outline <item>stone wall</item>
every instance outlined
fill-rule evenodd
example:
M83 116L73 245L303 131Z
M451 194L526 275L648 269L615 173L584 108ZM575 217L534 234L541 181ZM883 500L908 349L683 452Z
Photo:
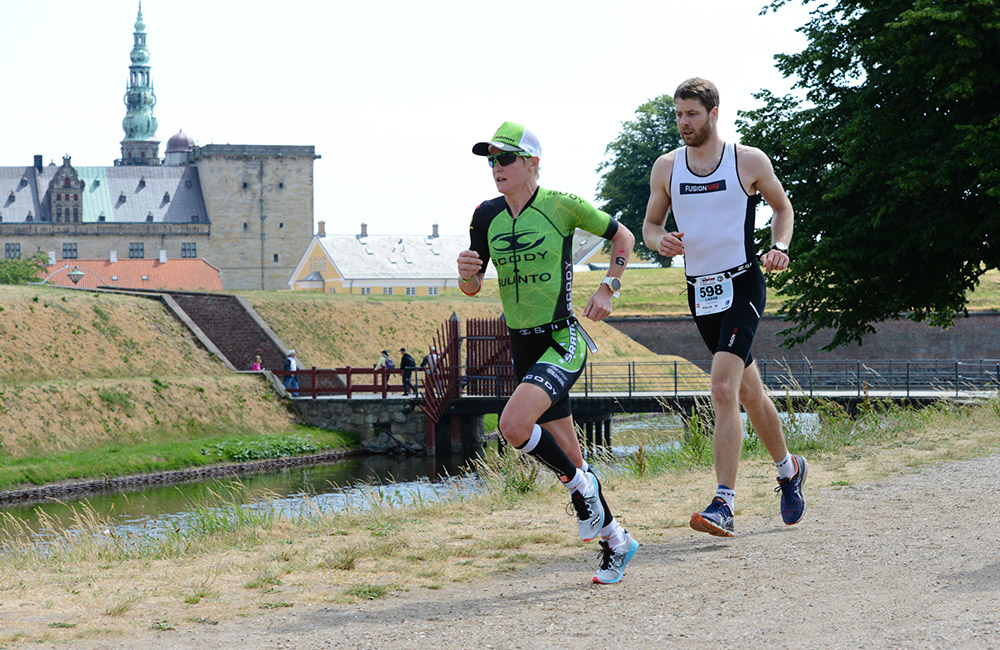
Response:
M367 398L355 396L351 399L311 399L291 400L290 407L312 426L351 433L356 436L363 450L370 453L395 453L414 454L433 453L436 448L426 446L425 414L419 407L419 400L384 399L377 397ZM460 444L466 449L475 449L484 445L483 417L479 416L456 416L456 445ZM451 421L447 418L436 426L436 447L446 448L450 446Z
M783 319L765 315L759 326L753 349L753 357L760 359L861 360L969 359L1000 359L1000 312L984 311L956 317L954 326L946 330L904 319L875 324L876 333L865 338L862 346L852 345L827 352L820 349L832 339L832 330L822 330L806 343L789 348L781 347L782 337L777 333L788 326ZM710 354L690 317L611 317L605 321L657 354L675 355L693 361L710 359Z
M207 145L196 149L189 160L198 167L204 198L213 229L203 252L199 243L198 256L206 259L222 271L223 286L228 290L287 290L289 279L313 236L313 166L316 156L312 146Z

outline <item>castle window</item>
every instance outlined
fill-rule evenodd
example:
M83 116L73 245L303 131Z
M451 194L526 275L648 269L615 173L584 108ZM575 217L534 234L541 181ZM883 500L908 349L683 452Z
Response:
M17 259L21 257L20 244L18 243L5 243L5 258L10 259Z
M278 186L280 187L278 188L284 188L284 184L283 182L279 182Z
M249 223L245 222L243 224L243 229L244 231L248 230L248 224Z
M22 176L20 180L20 185L21 187L25 187L28 183L28 181L26 177Z
M79 200L78 195L79 194L74 194L73 196L73 200L75 201Z
M74 206L73 211L73 219L74 223L79 221L79 208Z
M100 184L100 180L95 178L93 182L93 187L97 188Z
M145 158L145 152L143 151L144 152L140 152L140 158Z
M279 256L278 254L274 254L273 257L273 262L276 263L279 261Z
M29 211L26 216L26 222L33 222L33 215L31 211Z
M62 209L61 207L57 207L56 215L57 217L57 221L61 222L62 220Z
M284 225L283 222L280 222L279 225L279 229L283 229Z
M146 183L144 177L141 177L138 183L138 186L140 189L145 187Z
M8 198L8 202L13 202L16 200L16 196L13 190L12 190Z
M144 258L144 243L138 242L134 242L129 244L129 259L140 259Z
M243 181L242 186L243 189L247 189L248 187L248 183Z
M77 243L62 243L62 259L77 259Z
M105 222L106 220L106 219L105 215L101 214L100 216L99 214L98 221L101 222Z
M150 211L147 215L146 220L147 223L149 223L153 222L153 215Z
M62 195L57 193L56 200L61 201L62 199Z
M70 185L70 180L69 178L65 178L64 181L64 187L69 187Z
M196 243L192 242L187 243L182 243L181 250L181 258L193 258L197 257L196 248Z
M169 192L165 192L164 196L163 197L163 202L166 203L170 202L170 196Z
M118 199L119 203L123 203L126 202L127 198L123 191L122 193L121 191L119 198Z
M199 217L197 214L193 214L191 220L192 218L192 222L196 223L199 222Z

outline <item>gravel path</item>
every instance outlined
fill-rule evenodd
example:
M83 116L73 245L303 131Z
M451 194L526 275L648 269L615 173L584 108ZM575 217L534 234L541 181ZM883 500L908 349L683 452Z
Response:
M589 583L597 562L596 553L532 566L515 574L478 583L450 584L438 591L416 590L357 605L297 607L196 629L146 633L142 637L82 647L182 649L331 648L409 649L416 648L636 648L669 647L806 648L973 648L1000 647L1000 527L996 501L1000 491L1000 456L950 463L867 486L836 489L807 485L808 510L800 525L776 527L774 518L737 517L737 538L723 539L679 529L656 543L641 545L622 583L607 587Z

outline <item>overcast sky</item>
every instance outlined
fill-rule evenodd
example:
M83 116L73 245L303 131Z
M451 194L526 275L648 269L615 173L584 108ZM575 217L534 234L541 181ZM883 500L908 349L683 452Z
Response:
M773 54L799 52L806 41L795 29L807 22L807 10L796 3L763 17L757 15L765 0L678 1L674 0L503 0L352 1L330 0L145 0L142 5L155 92L161 155L170 136L182 129L200 144L314 145L321 158L315 162L315 220L325 220L328 233L355 233L365 221L371 234L425 234L438 222L443 234L464 234L476 204L497 194L485 161L469 152L475 142L487 139L504 120L522 121L537 134L543 147L541 185L595 199L598 166L609 143L642 102L673 90L685 78L698 75L715 81L721 91L720 128L724 139L735 140L736 111L758 106L750 95L763 87L784 94L792 85L775 70ZM119 156L136 1L0 0L0 76L3 80L0 120L3 130L0 165L30 165L35 153L58 164L66 153L75 165L109 165Z

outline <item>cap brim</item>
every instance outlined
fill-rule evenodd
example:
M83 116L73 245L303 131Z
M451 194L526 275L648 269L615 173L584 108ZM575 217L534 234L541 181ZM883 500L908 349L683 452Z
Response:
M523 152L523 149L512 145L500 142L479 142L473 146L472 151L475 155L486 156L490 155L489 149L492 147L498 150L508 152Z

